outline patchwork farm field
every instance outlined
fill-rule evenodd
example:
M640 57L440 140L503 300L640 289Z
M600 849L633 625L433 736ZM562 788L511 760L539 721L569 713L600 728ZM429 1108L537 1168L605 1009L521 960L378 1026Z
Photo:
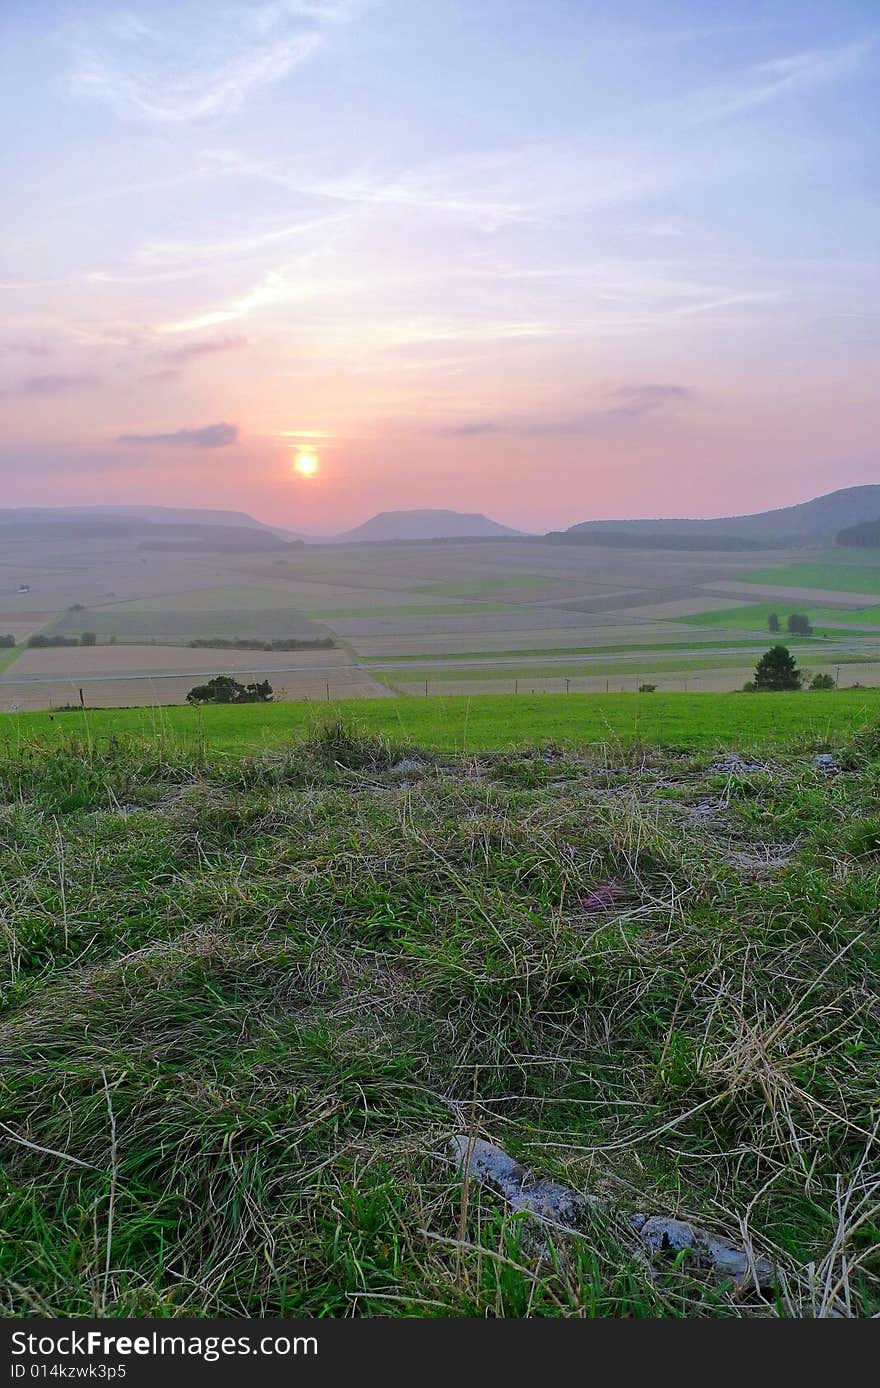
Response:
M0 824L6 945L0 965L0 1044L3 1074L0 1313L9 1316L342 1316L856 1318L880 1313L877 1074L880 1064L877 817L880 692L832 694L598 696L363 701L319 711L304 704L5 715L0 720ZM565 1217L517 1213L479 1167L464 1182L461 1154L499 1150L566 1191Z
M219 660L232 672L274 667L287 669L336 668L350 663L346 653L337 649L329 649L262 651L192 647L184 645L127 644L120 648L108 645L24 649L16 663L14 679L69 676L73 679L115 674L173 674L178 672L200 674L214 670Z
M519 680L529 688L628 688L639 678L662 688L732 690L742 684L771 638L765 627L771 609L805 611L814 625L812 638L790 638L804 670L846 670L849 683L874 683L880 596L877 565L849 555L844 565L833 551L733 552L622 550L517 540L285 547L280 556L133 553L120 543L91 544L87 553L64 545L11 559L0 570L0 601L19 644L0 670L0 709L46 707L78 700L81 686L88 702L120 705L180 702L191 687L182 672L285 674L273 683L280 699L374 696L425 689L438 693L509 690ZM313 662L334 667L333 679L287 676L296 663L272 653L174 653L210 639L334 640L337 657ZM91 657L75 646L22 652L22 643L36 632L75 639L94 634ZM844 585L825 590L796 589L792 600L776 597L775 588L795 579ZM28 578L25 594L11 579Z

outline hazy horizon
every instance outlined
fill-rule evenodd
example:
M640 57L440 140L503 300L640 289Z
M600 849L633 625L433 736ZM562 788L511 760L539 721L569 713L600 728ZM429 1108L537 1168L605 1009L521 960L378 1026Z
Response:
M690 0L583 5L572 0L268 0L128 5L34 0L1 17L6 208L0 282L0 445L4 506L160 504L246 511L264 522L317 535L346 531L382 510L447 509L482 513L518 530L542 532L590 519L727 516L763 511L877 479L878 13L866 0L846 0L824 13L802 0L727 9Z
M241 507L220 508L195 504L188 507L172 502L159 500L145 501L134 498L127 502L100 502L82 503L75 501L42 506L23 503L19 506L0 507L0 512L59 511L71 512L82 511L90 513L147 509L173 512L191 510L195 513L215 514L219 517L240 514L267 526L293 531L297 529L306 538L333 539L359 529L369 521L384 516L423 514L474 516L508 526L498 515L485 512L466 512L453 505L419 508L388 507L366 514L345 527L319 529L305 526L294 527L265 516L258 515ZM726 515L657 515L645 517L621 516L600 518L612 521L652 520L661 521L679 520L683 522L747 518L752 513L739 512ZM540 538L546 531L521 529L511 525L510 529L522 536ZM804 504L821 498L804 496L798 501L779 508L766 508L770 511ZM556 527L561 531L594 517L582 516ZM834 491L846 491L851 489L841 488ZM451 535L440 538L456 538Z

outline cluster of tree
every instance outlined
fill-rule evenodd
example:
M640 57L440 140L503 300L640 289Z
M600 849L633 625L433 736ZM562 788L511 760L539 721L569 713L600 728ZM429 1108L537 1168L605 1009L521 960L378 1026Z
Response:
M836 544L847 547L880 547L880 518L852 526L838 532L836 539Z
M10 634L0 635L0 648L7 649L14 648L16 644L15 636Z
M272 531L248 526L220 525L150 524L138 546L139 551L206 553L213 554L242 554L270 552L304 547L304 541L297 539L286 539Z
M193 705L212 704L237 704L271 702L274 697L273 688L268 681L254 682L244 685L228 675L219 675L205 684L194 687L187 695L187 702Z
M194 648L272 651L286 651L306 649L322 649L334 647L335 643L331 637L266 639L254 638L232 638L210 637L194 639L188 644Z
M38 633L28 638L27 645L33 648L87 646L93 646L97 644L97 636L95 632L87 631L78 636L66 636L58 633L50 634Z
M623 530L578 530L576 526L573 530L549 532L543 539L555 543L580 544L629 549L656 549L686 551L737 551L754 550L770 547L765 543L737 536L725 535L629 531Z
M776 645L769 649L758 661L753 679L744 685L746 692L772 692L801 690L807 682L807 678L799 669L794 658L788 648L782 645ZM817 673L808 684L811 690L830 690L836 688L836 682L829 673Z
M806 614L792 613L786 617L787 630L790 634L809 635L813 632L809 618ZM781 629L780 617L775 611L768 615L768 630L772 633L778 633Z

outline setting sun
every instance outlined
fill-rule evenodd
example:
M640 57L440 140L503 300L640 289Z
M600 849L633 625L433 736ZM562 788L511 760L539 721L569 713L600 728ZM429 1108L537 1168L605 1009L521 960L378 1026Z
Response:
M306 451L299 451L296 456L293 466L295 471L302 476L309 478L314 476L318 469L318 459L313 453Z

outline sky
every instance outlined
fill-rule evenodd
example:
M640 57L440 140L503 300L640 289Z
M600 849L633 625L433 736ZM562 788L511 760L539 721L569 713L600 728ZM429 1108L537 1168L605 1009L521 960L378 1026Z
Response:
M880 482L880 213L880 9L871 0L455 0L38 0L4 0L0 8L0 176L4 192L0 257L0 505L157 503L232 508L311 534L338 531L385 509L448 506L536 532L593 518L734 514L788 504L843 486Z

